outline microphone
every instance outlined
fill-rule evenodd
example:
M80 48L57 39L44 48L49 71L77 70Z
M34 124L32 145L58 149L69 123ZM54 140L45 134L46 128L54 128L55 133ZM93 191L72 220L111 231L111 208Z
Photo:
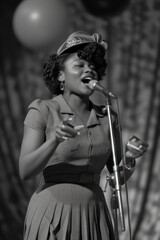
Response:
M90 82L89 80L88 86L90 89L95 90L102 92L105 96L115 99L117 99L117 96L112 93L113 92L107 91L102 85L101 86L97 80L91 80Z

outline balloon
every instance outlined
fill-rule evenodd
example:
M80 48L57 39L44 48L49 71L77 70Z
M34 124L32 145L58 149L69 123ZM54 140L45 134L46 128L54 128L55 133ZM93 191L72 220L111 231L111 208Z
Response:
M67 10L67 6L60 0L25 0L19 4L19 5L16 9L13 16L13 29L16 36L19 41L25 46L33 50L39 50L51 47L56 45L56 47L65 39L68 34L68 30L70 25L70 22Z
M119 1L115 0L98 0L100 1L94 0L82 0L82 2L86 8L88 12L90 12L92 15L100 17L106 19L110 17L113 17L118 15L122 13L129 4L130 0L123 0Z

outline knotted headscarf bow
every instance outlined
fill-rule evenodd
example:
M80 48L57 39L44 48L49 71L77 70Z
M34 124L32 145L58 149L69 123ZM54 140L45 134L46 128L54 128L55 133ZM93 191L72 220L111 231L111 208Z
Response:
M84 44L92 42L95 42L103 46L105 50L106 51L108 47L107 41L103 40L101 35L97 33L95 33L92 35L89 34L85 32L79 31L76 32L72 33L67 39L59 48L57 52L57 54L58 56L65 52L70 48L74 47L78 45Z

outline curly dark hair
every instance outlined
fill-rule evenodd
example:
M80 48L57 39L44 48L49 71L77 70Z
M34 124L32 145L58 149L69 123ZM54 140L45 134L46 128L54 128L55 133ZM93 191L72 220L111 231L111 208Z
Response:
M48 88L53 95L58 95L62 93L62 91L60 88L60 81L58 80L59 72L64 69L63 68L63 64L67 57L72 53L73 53L77 52L77 56L81 59L83 59L94 64L96 71L98 75L98 80L101 80L102 78L105 74L105 72L107 65L105 58L105 50L102 45L95 43L97 42L94 42L90 43L76 46L69 49L68 52L66 51L61 55L59 56L56 54L49 55L48 59L44 63L42 67L42 75L45 83Z

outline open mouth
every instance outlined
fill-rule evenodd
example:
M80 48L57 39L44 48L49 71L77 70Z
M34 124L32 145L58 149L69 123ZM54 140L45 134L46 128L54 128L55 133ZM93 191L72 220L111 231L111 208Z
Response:
M86 77L81 80L84 84L88 85L87 84L93 79L91 77Z

